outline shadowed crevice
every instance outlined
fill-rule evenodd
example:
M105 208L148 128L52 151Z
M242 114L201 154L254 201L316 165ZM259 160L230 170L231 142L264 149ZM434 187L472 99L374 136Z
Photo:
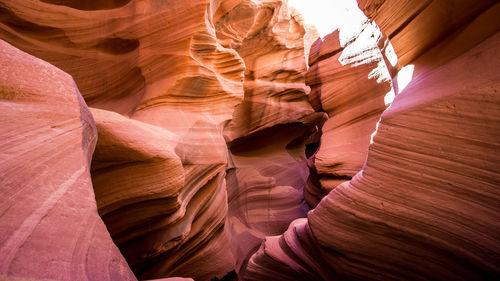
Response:
M41 2L58 5L70 7L76 9L89 11L96 10L102 10L118 8L122 7L128 4L131 0L102 0L98 1L84 0L41 0Z

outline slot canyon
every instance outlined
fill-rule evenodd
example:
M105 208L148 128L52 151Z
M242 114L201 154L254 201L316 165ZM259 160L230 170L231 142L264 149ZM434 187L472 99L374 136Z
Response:
M336 0L331 3L353 3L321 10L336 25L324 33L294 1L313 7L319 0L0 0L0 281L119 280L252 280L500 280L500 2L491 0Z

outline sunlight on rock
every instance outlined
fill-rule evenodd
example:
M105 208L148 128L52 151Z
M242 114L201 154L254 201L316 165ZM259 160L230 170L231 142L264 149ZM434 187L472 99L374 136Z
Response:
M397 64L398 60L397 56L395 52L391 43L389 42L386 49L385 50L385 54L389 61L392 67L393 65L393 67Z
M185 281L233 280L250 281L355 280L500 280L500 52L500 1L340 0L0 0L0 243L0 281L61 280L137 281L142 280Z
M414 65L407 65L400 70L396 76L397 86L398 91L397 89L398 94L402 92L408 85L411 81L413 77ZM392 90L386 94L384 98L384 102L386 106L390 105L393 101L396 95L394 89L390 89ZM394 52L394 55L397 62L397 57ZM390 59L389 55L388 58Z
M395 98L395 94L394 89L390 89L392 90L386 94L384 98L384 102L386 106L390 105L394 99Z
M401 93L407 86L411 81L413 77L414 65L407 65L400 70L397 75L398 93Z
M298 10L303 16L306 24L311 24L316 27L322 38L333 31L333 30L341 28L341 32L345 32L350 33L357 30L357 27L367 18L359 9L356 1L352 0L310 0L306 1L302 0L288 0L289 5ZM341 33L341 43L343 36Z
M377 133L380 122L377 122L376 124L376 128L374 132L371 134L370 139L370 144L373 144L373 140L375 136Z

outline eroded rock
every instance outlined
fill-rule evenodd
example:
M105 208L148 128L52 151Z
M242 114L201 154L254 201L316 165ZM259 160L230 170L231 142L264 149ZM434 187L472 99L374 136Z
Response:
M3 123L0 127L0 188L2 195L0 202L0 278L10 280L22 279L45 280L136 280L118 249L114 244L97 212L90 176L90 163L97 135L94 121L71 76L50 64L23 52L0 40L0 119Z
M448 13L447 9L430 9L450 4L442 2L404 4L394 1L360 1L368 15L385 13L379 21L400 22L394 26L381 24L383 32L389 33L389 38L406 35L406 40L393 43L396 53L403 53L396 68L415 63L414 78L404 91L399 93L390 107L382 115L362 170L349 181L342 183L330 192L308 216L308 221L298 221L281 237L268 237L257 253L252 255L243 280L281 280L282 275L291 280L347 279L351 280L445 280L493 280L499 273L498 261L500 229L498 223L499 204L497 187L499 183L498 164L499 135L495 128L500 127L498 84L500 80L496 69L500 58L495 50L500 39L497 27L483 26L479 23L493 22L493 13L499 8L486 2L473 8L471 3L455 3L450 14L458 17L446 22L443 17L424 16ZM307 251L313 244L319 247L321 269L315 269ZM435 31L447 30L448 38L436 38L434 31L426 37L430 22L440 26ZM400 4L409 9L417 9L416 13L406 13L404 9L396 8ZM308 223L313 238L302 233ZM418 54L401 51L406 48L426 52ZM328 272L328 277L318 276L318 272ZM468 19L458 24L456 19L463 19L466 14ZM393 17L394 13L402 13L400 17ZM435 40L431 49L429 39ZM391 28L398 32L391 33Z

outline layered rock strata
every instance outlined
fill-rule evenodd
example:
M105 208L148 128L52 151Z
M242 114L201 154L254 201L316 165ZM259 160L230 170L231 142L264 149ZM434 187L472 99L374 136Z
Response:
M315 124L322 115L316 114L307 101L308 88L304 84L304 30L301 20L288 10L282 1L197 1L134 1L87 3L52 1L0 1L1 17L0 36L18 47L59 67L73 76L96 120L99 138L92 162L92 178L99 211L110 233L136 275L141 278L157 278L167 276L187 276L202 280L224 276L247 258L250 252L233 250L246 243L234 232L225 230L227 208L226 171L230 159L228 181L236 185L228 191L230 198L240 198L229 204L235 213L252 210L243 220L253 234L258 232L251 248L255 248L265 236L282 233L292 219L305 216L307 208L302 199L302 186L307 174L303 154L304 141L315 129ZM247 138L264 131L264 135L278 128L283 134L298 127L298 131L270 145L263 145L267 159L262 167L238 149L253 141ZM260 190L243 188L254 184L254 179L245 176L259 173L266 183ZM270 202L276 202L264 208L262 194L271 193ZM245 207L240 201L247 198L256 202ZM232 149L229 155L226 141ZM229 240L228 234L236 236Z
M223 229L227 206L224 175L227 161L227 149L222 133L222 123L231 117L234 105L241 101L243 94L242 82L244 65L236 51L222 47L217 41L212 20L221 9L231 8L231 3L221 4L217 1L130 1L81 5L71 2L1 1L2 15L1 36L20 48L52 63L71 74L75 79L85 99L90 106L106 110L94 110L100 135L92 165L93 182L99 210L110 232L137 276L141 278L155 278L169 276L191 276L201 280L222 277L235 268Z
M242 280L390 280L488 280L499 276L499 160L498 69L499 22L496 18L500 6L493 1L473 2L360 0L359 5L370 19L345 43L335 33L314 44L309 57L308 88L304 83L306 68L303 48L305 31L301 19L281 1L234 0L150 1L0 1L0 38L72 74L91 110L99 135L91 169L95 198L90 189L89 167L96 134L92 119L70 76L3 43L0 76L2 99L1 187L6 195L0 220L1 273L9 278L72 280L131 280L135 279L96 214L96 208L134 273L141 279L186 276L201 280L234 276L234 269ZM403 93L398 89L397 70L414 63L414 79ZM396 99L377 124L391 85L381 74L384 69L393 77ZM389 38L399 59L394 63L388 59ZM302 191L308 180L305 196L310 206L318 206L308 214ZM357 45L365 37L373 37L370 46ZM381 26L382 33L375 32L375 22Z
M415 64L414 79L382 115L362 170L350 180L333 189L308 216L308 220L296 221L282 236L268 237L259 250L251 257L243 280L281 280L284 275L290 280L368 280L494 280L500 273L498 262L500 250L499 200L498 187L500 178L498 163L500 117L497 112L500 102L498 91L500 78L496 69L500 60L495 46L499 45L498 20L493 19L499 5L486 1L474 8L471 3L429 2L419 9L393 17L393 15L422 4L393 1L360 1L360 5L372 19L377 14L383 31L391 38L401 66L411 63ZM439 36L434 32L426 33L432 26L438 26ZM309 254L312 247L318 249L315 255ZM406 40L394 40L398 35Z
M120 252L113 242L97 212L90 176L90 163L97 135L94 121L71 76L50 64L23 52L0 40L0 119L3 123L0 127L0 191L2 195L0 202L0 280L136 280Z
M224 46L236 50L245 63L243 100L235 109L231 121L224 127L224 136L229 148L229 159L227 177L229 211L226 220L226 227L231 237L233 253L236 261L236 272L244 268L248 258L255 251L266 236L281 234L286 230L290 222L297 218L305 217L308 208L303 199L303 187L308 175L304 150L308 137L317 131L316 124L324 118L323 114L314 112L307 99L309 89L304 83L304 76L306 69L304 54L304 36L306 32L301 18L281 1L243 1L216 22L217 37Z
M338 30L322 38L318 38L312 46L309 59L310 67L307 73L306 82L311 88L309 98L316 111L328 113L329 118L322 127L322 134L319 149L310 159L311 174L305 192L305 198L311 207L315 207L322 197L339 184L349 179L361 170L367 154L371 135L375 129L381 114L387 107L384 97L392 90L391 78L387 67L385 63L386 59L383 53L384 47L384 38L376 25L361 19L356 31L347 32L342 30Z

